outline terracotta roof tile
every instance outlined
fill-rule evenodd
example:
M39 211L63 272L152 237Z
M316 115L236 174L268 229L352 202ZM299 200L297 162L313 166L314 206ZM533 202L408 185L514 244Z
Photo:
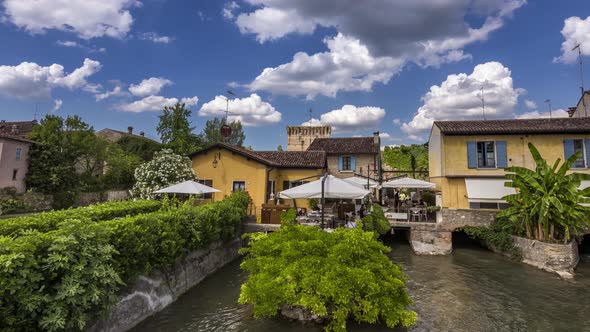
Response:
M307 151L324 151L329 154L378 154L380 151L380 146L373 144L374 140L374 137L350 137L346 138L316 138L308 148Z
M191 157L208 151L214 148L224 148L231 151L251 159L272 167L285 168L324 168L326 161L326 153L322 151L252 151L238 146L222 143L217 143L217 144L202 150L193 153L188 156Z
M560 118L550 119L544 118L542 119L520 119L498 120L453 121L435 121L434 125L441 129L441 133L449 135L477 135L500 134L590 134L590 118Z

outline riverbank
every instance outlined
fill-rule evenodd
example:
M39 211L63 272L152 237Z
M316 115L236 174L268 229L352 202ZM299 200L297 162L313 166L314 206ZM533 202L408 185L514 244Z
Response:
M407 289L414 302L412 309L418 313L417 325L407 330L412 331L582 331L590 325L590 319L583 310L568 310L573 302L580 308L590 307L590 256L583 255L573 280L564 282L555 274L550 274L472 245L458 245L450 256L420 256L413 254L408 242L399 238L395 238L387 244L394 248L388 257L402 266L408 279ZM239 267L240 260L236 260L212 275L179 298L176 302L136 327L133 332L145 331L156 332L189 330L196 331L322 331L321 327L278 319L254 320L249 307L236 304L241 285L248 277ZM392 331L382 326L361 326L350 322L348 331ZM407 331L402 328L393 331Z

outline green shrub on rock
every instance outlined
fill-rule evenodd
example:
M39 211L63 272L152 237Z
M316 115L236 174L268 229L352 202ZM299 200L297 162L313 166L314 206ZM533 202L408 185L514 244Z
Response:
M345 331L346 321L351 318L358 322L385 324L389 327L414 325L416 318L416 313L407 309L412 302L404 290L406 280L401 269L384 254L391 250L376 240L373 233L358 229L347 229L339 228L332 233L328 233L317 228L297 225L285 226L273 233L252 235L250 239L250 247L242 250L246 257L240 267L250 273L249 279L242 286L239 302L243 304L252 304L254 317L271 317L279 314L281 306L293 306L303 308L318 316L325 316L331 321L325 328L329 331Z

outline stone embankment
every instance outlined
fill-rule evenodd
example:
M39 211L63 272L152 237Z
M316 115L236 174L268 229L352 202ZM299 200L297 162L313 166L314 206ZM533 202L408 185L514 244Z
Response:
M241 247L241 241L237 239L230 242L224 243L218 242L205 249L194 251L178 262L172 268L165 270L156 270L145 276L140 276L136 282L132 284L111 311L105 318L94 323L88 331L95 332L102 331L107 332L122 332L130 329L148 317L161 310L173 302L182 294L225 265L238 257L238 251Z

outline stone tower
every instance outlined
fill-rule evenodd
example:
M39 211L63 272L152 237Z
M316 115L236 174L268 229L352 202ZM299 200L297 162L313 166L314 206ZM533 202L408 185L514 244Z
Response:
M331 135L331 126L288 126L287 129L288 138L288 142L287 151L306 151L315 138L329 138Z

